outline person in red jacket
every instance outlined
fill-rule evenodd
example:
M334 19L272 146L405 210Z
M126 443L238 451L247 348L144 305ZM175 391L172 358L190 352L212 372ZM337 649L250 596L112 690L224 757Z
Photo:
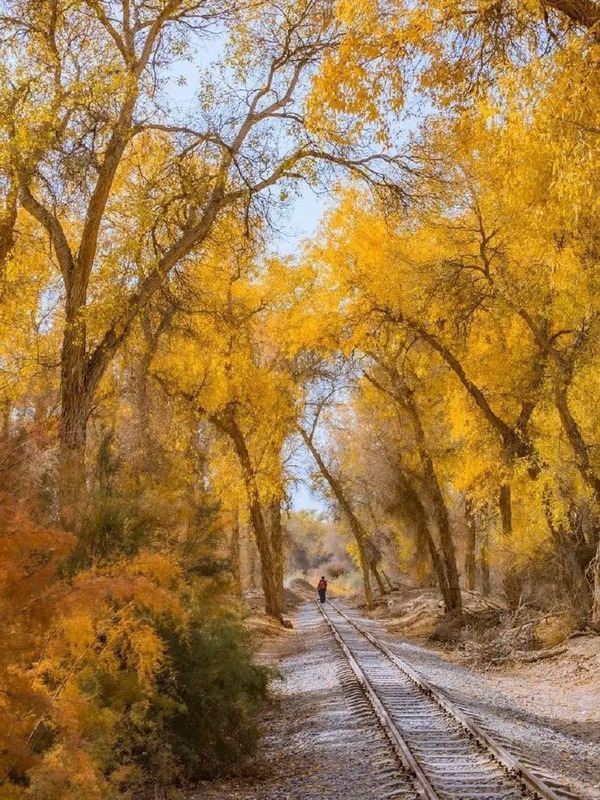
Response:
M318 588L319 599L321 603L324 603L326 599L327 582L324 576L322 576L318 584L317 590Z

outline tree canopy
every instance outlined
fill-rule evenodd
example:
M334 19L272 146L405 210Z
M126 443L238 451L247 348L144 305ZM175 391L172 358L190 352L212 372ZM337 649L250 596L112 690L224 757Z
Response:
M368 607L403 574L438 588L446 613L461 625L465 589L502 595L507 605L563 603L583 625L600 626L600 370L599 7L594 0L484 0L440 2L317 0L278 3L229 0L0 0L0 627L8 644L0 659L0 798L132 797L219 773L253 747L255 710L266 694L266 672L253 664L239 620L258 589L267 615L284 623L286 573L328 569L362 591ZM313 236L284 249L279 233L313 192L327 193L329 206ZM294 511L296 485L307 475L328 511L323 519ZM219 704L211 729L197 723ZM224 677L236 688L227 699L220 694Z

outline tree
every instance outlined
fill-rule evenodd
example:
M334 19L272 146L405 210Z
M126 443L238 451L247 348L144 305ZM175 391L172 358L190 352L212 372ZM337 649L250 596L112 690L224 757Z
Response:
M366 377L377 389L391 396L401 412L406 416L412 429L416 448L423 473L423 480L430 498L440 538L445 572L445 578L441 585L446 589L446 611L460 618L462 611L462 604L458 571L449 514L431 454L422 420L415 399L414 392L394 364L388 364L375 355L375 361L391 383L391 389L387 391L377 379L367 373Z
M317 163L346 168L373 182L386 182L375 153L354 153L321 130L313 134L301 111L308 78L339 43L344 34L330 13L310 1L284 9L274 4L255 16L252 9L224 2L191 3L186 0L168 0L156 8L130 2L118 7L92 1L73 7L54 0L35 6L15 0L4 17L5 31L2 42L9 64L15 64L4 129L12 144L10 170L17 174L21 204L44 230L56 255L64 292L64 324L61 354L61 405L60 444L63 521L76 528L83 503L87 422L100 381L134 324L171 273L199 252L225 210L235 207L250 210L259 202L269 203L269 190L279 182L289 184L309 175ZM160 87L182 51L207 39L211 27L226 21L233 32L222 76L216 67L203 88L196 119L181 125L161 100Z
M293 303L292 286L277 261L266 261L262 248L241 237L237 219L230 219L196 268L188 270L188 280L178 300L179 306L153 364L153 374L168 395L179 399L193 411L199 426L208 423L233 454L234 463L224 458L219 468L225 473L217 478L220 483L241 482L243 498L261 562L261 575L267 614L282 619L284 557L281 512L286 493L286 476L283 462L285 441L294 427L296 413L294 380L278 347L276 337L267 335L274 327L274 318Z
M350 503L339 479L335 477L324 461L313 441L314 431L311 436L300 426L299 432L306 446L312 455L320 471L342 512L355 539L358 551L364 591L367 608L371 610L373 606L373 601L370 574L378 575L376 564L373 554L373 546L363 525ZM380 582L380 588L384 585Z

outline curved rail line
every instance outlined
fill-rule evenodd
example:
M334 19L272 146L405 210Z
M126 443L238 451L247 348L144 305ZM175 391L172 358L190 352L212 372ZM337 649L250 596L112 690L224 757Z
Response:
M524 758L519 760L438 689L430 684L409 665L336 604L329 599L325 605L317 604L406 770L412 775L419 792L426 800L522 800L536 798L546 800L565 800L577 797L552 777L544 774Z

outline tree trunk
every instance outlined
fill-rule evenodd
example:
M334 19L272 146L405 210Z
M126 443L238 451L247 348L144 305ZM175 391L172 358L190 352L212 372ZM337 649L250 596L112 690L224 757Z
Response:
M382 597L386 593L386 588L379 571L379 567L378 566L381 560L381 551L364 531L365 543L365 550L370 570L378 586L379 592Z
M265 613L280 621L284 618L281 603L282 594L276 580L274 563L269 534L260 502L254 497L250 502L250 516L260 559L261 569L261 583L265 601Z
M261 501L256 476L244 436L238 424L233 406L229 406L224 413L211 417L212 422L231 439L239 462L246 491L250 520L258 550L261 568L261 580L265 603L265 612L279 621L283 621L283 595L282 576L276 563L278 543L274 552L266 517Z
M465 562L465 585L468 590L473 591L476 587L476 555L477 533L477 527L471 501L468 498L465 503L465 514L467 525L467 532Z
M248 586L251 590L255 590L257 587L256 562L256 547L255 542L251 534L249 529L245 528L244 531L246 559L247 565Z
M388 585L389 591L394 591L394 586L390 580L386 572L385 572L382 568L381 573L385 579Z
M491 591L491 586L489 560L489 533L486 531L484 535L480 550L480 567L482 594L487 597Z
M283 528L281 518L281 497L278 496L273 499L269 505L269 529L273 560L273 570L276 589L279 595L279 603L282 610L285 606L284 577L284 561Z
M240 535L239 512L237 505L232 510L232 516L231 525L232 529L230 550L231 554L231 569L235 593L238 598L242 597L243 592L241 568L241 548Z
M387 592L386 588L381 575L377 567L377 563L374 559L370 564L371 571L378 585L379 591L382 596L386 594Z
M448 606L446 612L455 614L459 618L462 614L462 601L456 555L449 517L446 505L429 448L419 412L413 393L405 383L397 370L393 368L392 376L394 387L394 394L400 407L406 412L411 422L419 456L424 472L425 483L432 502L436 524L438 528L448 590Z
M506 482L501 485L499 493L499 509L501 517L502 532L505 538L510 541L513 533L512 510L512 497L511 486L509 482Z
M365 550L364 543L361 537L355 534L355 539L357 544L359 555L359 563L361 571L364 592L367 609L372 611L373 605L373 598L370 580L370 572L369 565Z
M437 579L439 589L443 599L446 612L451 609L452 599L449 590L447 578L443 562L438 552L436 544L429 527L426 510L417 492L406 477L401 468L398 472L399 491L408 520L415 525L417 532L417 538L425 542L428 550L432 566Z
M502 532L503 536L509 555L508 561L504 567L503 587L505 598L509 605L514 607L518 605L522 591L522 581L514 563L513 544L512 493L510 482L506 481L501 485L499 493L498 504L501 518Z
M68 292L66 307L66 320L63 338L61 365L61 407L59 427L59 498L61 523L66 530L78 533L82 523L86 499L86 485L85 454L87 425L91 404L91 398L86 383L86 334L85 323L81 318L84 302L81 296L74 297L74 292Z
M437 495L434 499L434 506L437 525L440 536L440 541L448 585L448 595L450 606L446 611L460 617L462 613L462 601L459 576L456 560L456 555L446 507L438 485Z
M336 479L327 467L320 454L317 450L312 439L303 429L299 427L299 432L317 464L322 475L325 479L345 516L356 541L359 553L359 561L362 574L364 592L367 607L370 611L373 607L372 591L370 581L370 560L367 553L367 549L369 541L368 535L359 519L355 514L344 492L340 481Z

